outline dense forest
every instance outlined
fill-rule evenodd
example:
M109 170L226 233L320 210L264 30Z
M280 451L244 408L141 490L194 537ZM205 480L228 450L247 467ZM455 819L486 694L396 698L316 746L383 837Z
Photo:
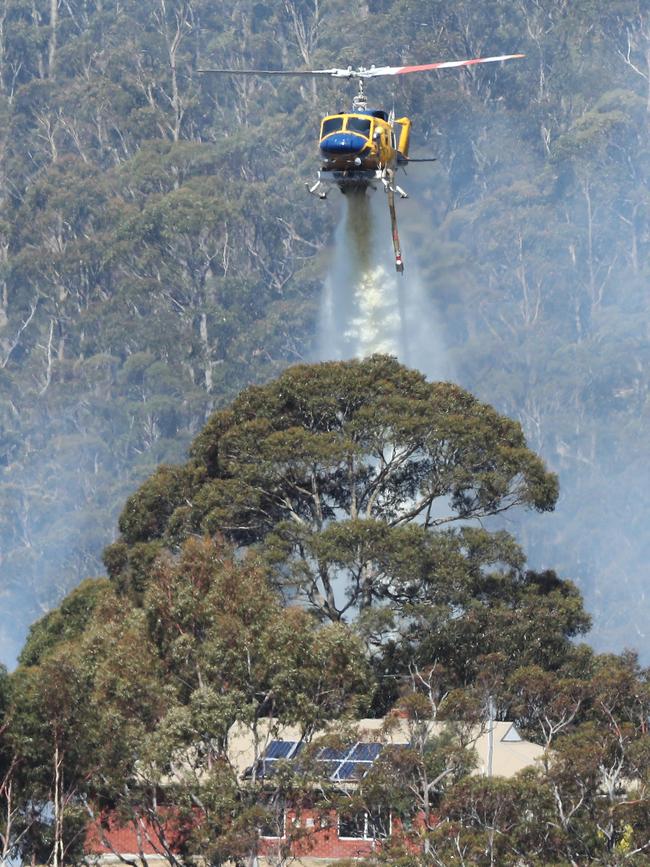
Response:
M287 0L227 3L191 0L3 0L0 4L0 196L2 201L0 295L0 575L3 658L12 663L29 623L85 577L103 572L100 559L126 495L161 462L178 462L212 410L225 405L247 383L267 381L290 363L314 357L313 336L338 208L306 197L303 182L313 174L318 116L346 105L351 94L339 83L201 77L201 65L287 67L414 62L521 51L528 57L506 67L430 74L375 86L374 97L409 113L414 121L414 153L436 154L438 163L407 178L412 201L403 208L405 248L416 252L424 290L435 308L454 379L522 424L530 443L561 475L562 493L555 516L515 526L534 563L559 567L579 582L593 611L597 644L613 648L645 644L648 489L645 426L648 409L648 119L650 115L650 17L645 0L534 0L449 3L369 0L353 10L339 0Z

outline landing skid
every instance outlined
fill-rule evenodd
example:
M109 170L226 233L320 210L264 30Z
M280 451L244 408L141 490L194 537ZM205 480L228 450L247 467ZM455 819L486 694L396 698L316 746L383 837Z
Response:
M316 196L320 199L323 200L327 198L327 191L323 189L319 189L323 186L322 180L321 182L320 178L312 185L305 181L305 185L309 193Z

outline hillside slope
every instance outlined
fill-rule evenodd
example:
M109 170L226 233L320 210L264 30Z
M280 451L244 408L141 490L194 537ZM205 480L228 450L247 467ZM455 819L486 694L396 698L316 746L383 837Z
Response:
M580 580L596 618L597 640L615 647L643 641L648 448L644 432L648 406L648 119L650 115L650 16L641 0L456 3L367 2L353 15L341 0L225 3L202 0L4 0L0 4L0 197L2 201L0 321L0 529L3 656L10 660L28 622L83 577L100 571L99 551L110 540L124 496L161 461L178 461L212 409L225 404L244 384L268 379L288 364L309 356L335 209L307 198L301 183L312 174L318 115L346 103L349 94L337 84L199 78L201 64L279 67L416 61L525 50L526 62L376 85L373 94L413 115L415 151L438 154L437 165L408 178L413 201L403 209L409 247L417 250L425 289L435 301L458 381L523 424L530 442L560 474L564 494L554 523L519 527L534 562L553 564Z

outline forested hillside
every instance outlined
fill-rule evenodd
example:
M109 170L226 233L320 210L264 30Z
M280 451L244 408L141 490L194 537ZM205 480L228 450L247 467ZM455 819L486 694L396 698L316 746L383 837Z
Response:
M535 0L449 3L372 0L352 7L337 0L287 0L228 3L198 0L3 0L0 4L0 195L2 199L0 316L2 621L4 656L10 658L22 634L17 609L30 621L84 576L101 572L99 553L111 538L124 497L160 462L178 462L213 408L226 404L246 383L266 380L288 364L309 356L337 207L309 200L302 184L313 173L318 115L346 104L350 96L340 84L199 77L201 65L284 67L414 62L524 51L528 59L511 66L426 76L375 87L372 96L409 113L415 122L414 153L436 153L439 163L408 178L413 201L403 209L409 248L417 251L426 292L434 299L458 381L523 423L531 444L560 472L564 494L553 522L519 528L535 561L560 567L584 585L603 643L643 643L647 514L648 321L650 17L645 0Z

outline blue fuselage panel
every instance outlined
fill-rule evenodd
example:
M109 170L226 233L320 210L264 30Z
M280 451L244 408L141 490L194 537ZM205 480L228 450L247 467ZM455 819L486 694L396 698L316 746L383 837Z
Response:
M338 132L325 137L320 143L320 149L323 154L338 156L358 153L368 144L368 139L361 135L350 132Z

